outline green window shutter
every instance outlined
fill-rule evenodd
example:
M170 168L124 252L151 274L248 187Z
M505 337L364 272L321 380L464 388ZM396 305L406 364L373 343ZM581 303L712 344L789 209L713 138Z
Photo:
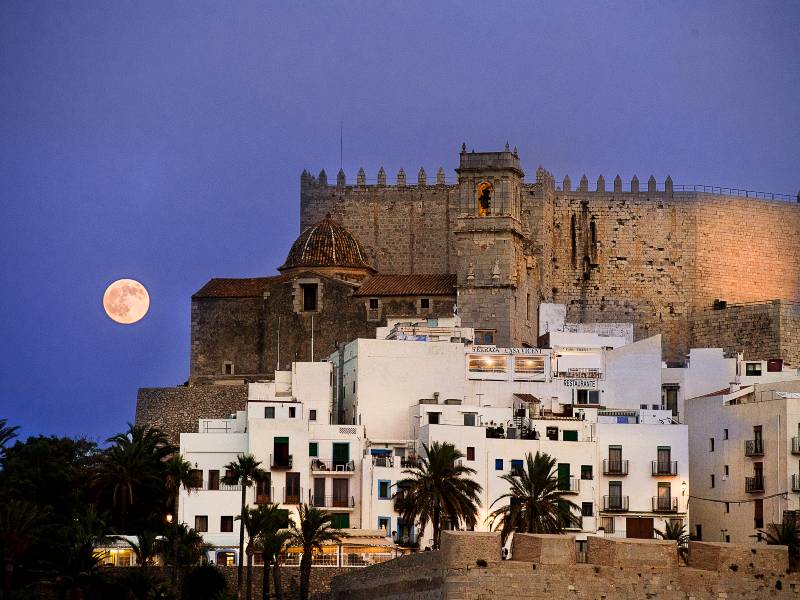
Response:
M274 440L275 443L284 443L288 444L289 442L289 438L288 436L286 437L275 437Z
M309 456L314 457L318 457L318 443L316 442L309 442Z
M563 441L578 441L578 431L576 430L563 430Z

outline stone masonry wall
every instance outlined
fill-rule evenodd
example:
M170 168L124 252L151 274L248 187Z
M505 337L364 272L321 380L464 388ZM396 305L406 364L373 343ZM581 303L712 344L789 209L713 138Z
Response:
M691 346L696 347L722 347L726 356L735 357L737 352L744 351L745 359L761 359L781 356L781 302L772 302L735 305L719 310L708 308L695 312L691 325Z
M167 388L140 388L138 392L135 421L136 425L157 427L166 433L173 444L179 444L179 434L183 432L196 432L199 418L224 418L238 410L244 410L247 402L247 385L199 385Z
M532 292L535 305L542 301L567 304L570 322L634 322L636 340L661 332L667 360L681 360L692 344L689 335L692 319L719 297L731 303L779 299L800 301L800 207L798 203L672 191L642 181L639 191L622 191L621 184L590 191L584 182L575 189L556 190L544 177L542 182L524 184L521 193L521 227L527 243L526 254L535 259L535 270L519 294L512 294L515 306L503 307L499 314L512 314L512 322L498 325L499 338L517 343L525 341L532 326L523 316L524 299ZM325 185L305 177L301 186L301 226L306 227L330 212L366 246L378 271L389 273L457 273L461 283L463 266L456 253L456 225L463 212L459 205L459 185L385 185ZM469 298L461 298L462 315L470 313ZM796 336L780 346L784 351L799 343ZM465 325L486 326L465 320Z
M541 598L580 600L627 600L632 598L654 600L673 600L691 598L695 600L750 600L764 598L794 598L800 591L800 579L796 574L786 575L787 552L783 547L725 545L726 549L708 548L702 543L694 543L691 550L698 555L699 568L679 566L674 542L652 543L643 555L636 555L644 547L633 539L597 538L601 543L594 545L596 559L607 560L596 553L602 549L617 558L610 565L588 564L546 564L524 560L502 561L486 557L486 562L446 561L444 555L462 555L474 558L478 555L466 548L476 543L467 532L463 536L443 538L441 551L411 555L376 566L350 572L334 579L331 584L331 599L336 600L485 600L491 598L514 598L520 600L537 600ZM559 544L546 536L539 536L543 548ZM700 557L710 555L718 558L725 553L723 561ZM592 558L592 537L588 556ZM481 538L478 543L483 545L487 539ZM548 556L551 550L542 550Z

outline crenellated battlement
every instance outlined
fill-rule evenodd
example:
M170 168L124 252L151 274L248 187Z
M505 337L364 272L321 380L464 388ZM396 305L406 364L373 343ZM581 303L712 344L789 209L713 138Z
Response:
M355 181L348 184L346 175L343 169L338 170L335 184L329 183L326 171L322 169L316 177L307 170L303 170L300 177L301 191L320 189L340 190L345 189L387 188L402 189L412 187L416 188L455 186L455 181L447 182L444 168L440 166L436 172L435 179L429 181L424 167L420 167L417 176L416 182L409 182L404 168L400 168L397 172L394 185L388 183L385 169L381 167L374 178L368 178L363 167L358 170Z

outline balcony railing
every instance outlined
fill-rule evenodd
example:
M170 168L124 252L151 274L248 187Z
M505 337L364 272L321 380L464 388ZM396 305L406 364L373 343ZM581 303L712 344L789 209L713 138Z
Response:
M192 490L213 491L241 491L241 485L238 484L232 485L225 484L221 482L212 482L208 480L192 482L195 484L188 487Z
M800 475L794 473L791 477L791 487L792 491L796 492L800 492Z
M355 464L353 460L344 461L312 458L311 461L311 471L316 472L353 472L355 469Z
M283 504L289 504L296 505L301 503L302 495L303 497L302 491L303 492L302 488L296 491L292 490L287 491L284 487L283 496Z
M752 477L745 477L745 491L749 493L756 493L764 491L764 485L763 476L756 476Z
M669 496L657 496L652 498L652 512L665 513L678 513L678 497L673 498Z
M745 440L745 455L749 457L756 456L763 456L764 452L763 443L763 439L756 439L752 440Z
M323 508L352 508L355 506L354 497L350 496L331 496L327 495L323 496L319 495L312 495L311 500L312 506Z
M263 504L267 504L271 503L274 496L274 488L270 488L266 493L256 493L255 498L255 504L259 505Z
M791 450L792 454L800 454L800 437L793 437L791 440Z
M627 512L629 509L629 497L620 495L608 495L603 497L603 510L607 512Z
M291 469L293 466L293 460L292 455L284 456L276 456L270 453L270 464L272 469Z
M410 457L405 457L401 458L401 468L413 468L419 466L419 458L412 456Z
M628 460L613 460L605 459L603 462L603 471L604 475L628 475Z
M395 462L395 458L391 456L376 456L372 455L372 465L379 467L394 467Z
M580 480L575 477L569 477L569 478L558 479L558 490L564 493L576 494L579 493L580 487Z
M653 476L676 476L678 472L678 465L677 461L651 461L651 472Z

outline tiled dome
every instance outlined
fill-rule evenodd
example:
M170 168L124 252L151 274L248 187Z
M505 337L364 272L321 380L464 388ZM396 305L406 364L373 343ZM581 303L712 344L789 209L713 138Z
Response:
M373 270L366 261L366 254L357 240L328 214L321 222L304 230L291 247L285 262L278 270L282 271L303 267L336 267L359 268Z

